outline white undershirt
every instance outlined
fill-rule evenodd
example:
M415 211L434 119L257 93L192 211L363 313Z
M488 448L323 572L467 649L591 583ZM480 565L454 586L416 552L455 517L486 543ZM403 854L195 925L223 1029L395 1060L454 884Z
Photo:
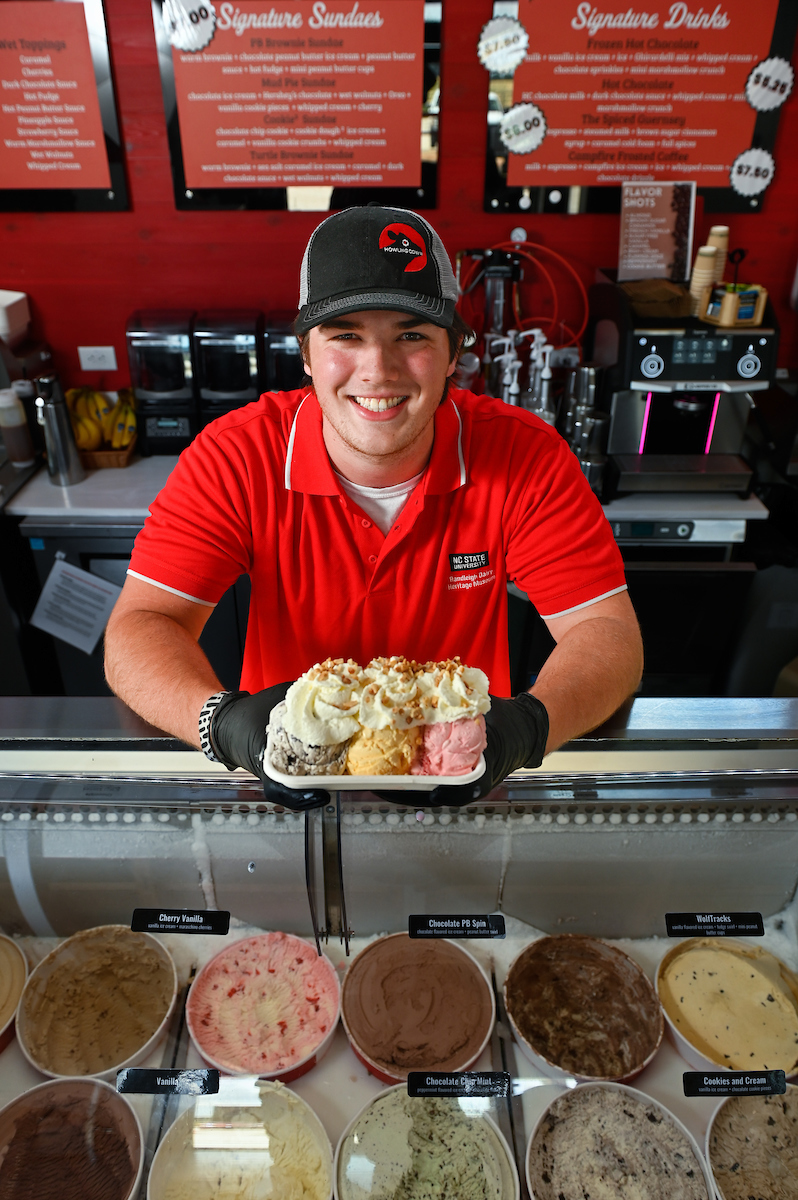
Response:
M351 482L336 471L336 476L346 494L358 504L372 519L374 523L386 536L396 520L410 495L422 477L423 471L407 481L389 487L381 488L368 487Z

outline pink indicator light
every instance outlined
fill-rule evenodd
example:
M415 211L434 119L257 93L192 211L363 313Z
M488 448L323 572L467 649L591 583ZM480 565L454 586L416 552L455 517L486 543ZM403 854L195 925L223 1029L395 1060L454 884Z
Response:
M709 426L708 434L704 450L705 455L709 453L712 440L719 406L720 391L715 396L713 409Z
M639 456L643 454L652 400L652 392L648 392L647 396L638 452Z

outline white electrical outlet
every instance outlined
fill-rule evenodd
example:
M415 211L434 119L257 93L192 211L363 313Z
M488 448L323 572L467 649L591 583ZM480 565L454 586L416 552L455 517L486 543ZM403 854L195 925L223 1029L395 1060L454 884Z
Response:
M107 370L112 371L117 369L117 360L114 346L78 346L78 352L81 370Z

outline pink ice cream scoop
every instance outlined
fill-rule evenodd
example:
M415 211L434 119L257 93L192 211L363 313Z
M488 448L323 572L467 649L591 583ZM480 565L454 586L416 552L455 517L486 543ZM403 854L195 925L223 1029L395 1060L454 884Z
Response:
M465 718L452 722L444 722L423 726L423 741L419 757L411 769L411 775L460 775L468 773L476 767L481 753L487 745L484 719L481 715L474 719Z

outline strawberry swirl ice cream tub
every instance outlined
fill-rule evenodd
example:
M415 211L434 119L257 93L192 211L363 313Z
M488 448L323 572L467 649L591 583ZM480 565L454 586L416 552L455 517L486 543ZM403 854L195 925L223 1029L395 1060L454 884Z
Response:
M189 1032L199 1053L208 1064L230 1074L254 1074L261 1078L289 1082L308 1072L327 1050L333 1038L340 1011L340 986L333 964L305 940L290 934L272 932L244 939L221 951L200 970L192 985L185 1010Z

